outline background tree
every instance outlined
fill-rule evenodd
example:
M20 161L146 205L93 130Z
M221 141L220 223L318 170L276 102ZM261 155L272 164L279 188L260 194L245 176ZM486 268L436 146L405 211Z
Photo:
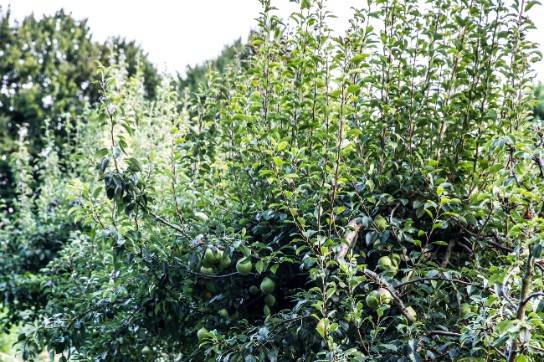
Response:
M200 84L204 83L207 74L210 68L218 71L221 73L225 72L228 66L234 62L239 57L244 57L247 52L247 48L243 46L241 39L239 39L232 44L224 47L221 53L214 59L206 61L201 64L194 66L188 66L184 75L178 74L177 77L177 81L180 93L183 94L184 90L187 89L191 92L195 92Z
M103 45L93 41L86 21L78 21L61 11L38 20L29 15L19 23L12 20L9 12L0 8L0 145L3 155L0 161L0 208L3 212L2 231L1 292L3 305L8 307L3 315L4 327L8 329L14 324L32 321L39 306L45 304L46 296L42 293L40 269L56 256L72 231L78 229L78 225L67 216L62 189L61 175L73 175L72 156L80 131L79 125L86 110L100 98L98 66L100 61L106 64L126 64L128 74L135 75L141 68L145 84L145 96L151 99L160 80L157 72L141 49L134 43L116 37Z
M99 95L97 67L99 61L105 64L112 64L118 61L122 53L130 74L135 74L137 68L141 66L144 70L147 96L153 98L154 89L159 82L157 71L147 59L146 54L134 43L116 37L102 45L93 41L86 20L79 21L60 10L56 14L39 19L29 16L16 23L11 17L9 9L0 8L0 146L3 155L9 155L14 149L14 144L20 128L25 125L31 155L36 156L44 146L41 141L45 120L49 121L57 145L62 146L73 136L67 133L75 130L69 125L74 123L74 119L83 113L84 109L98 100ZM8 200L13 197L12 178L5 156L0 162L0 181L3 185L0 197Z

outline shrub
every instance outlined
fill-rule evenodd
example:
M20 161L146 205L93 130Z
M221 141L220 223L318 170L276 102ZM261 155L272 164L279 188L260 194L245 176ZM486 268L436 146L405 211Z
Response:
M506 4L498 0L477 1L440 0L421 6L415 0L367 2L353 17L345 35L333 36L327 22L331 15L321 1L302 0L288 24L275 16L270 1L264 0L258 30L249 41L250 57L230 63L224 75L210 69L205 82L178 107L175 89L167 79L154 102L145 101L141 77L129 77L116 67L102 71L103 103L89 115L74 161L76 171L64 200L75 201L67 215L81 226L43 271L48 298L37 323L19 338L28 357L45 347L68 358L115 361L134 360L386 360L539 360L542 349L542 306L541 245L543 161L541 123L532 120L531 63L540 57L524 34L533 27L525 15L535 2ZM251 261L250 272L236 270L240 260Z

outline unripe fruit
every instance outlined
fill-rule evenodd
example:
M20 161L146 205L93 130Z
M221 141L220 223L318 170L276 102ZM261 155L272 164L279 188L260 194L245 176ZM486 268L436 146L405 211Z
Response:
M365 301L368 307L369 307L372 309L376 309L379 307L380 303L379 304L379 299L377 291L372 291L366 296Z
M214 269L211 267L202 266L200 270L201 273L205 275L213 275L214 273Z
M152 352L152 351L148 346L144 346L141 351L142 355L147 356L149 356Z
M253 267L251 261L247 258L243 258L237 261L236 268L239 274L243 276L249 275Z
M250 294L255 295L259 293L259 288L257 286L253 285L251 285L249 289Z
M229 267L231 264L231 258L227 255L224 252L220 260L219 265L221 269L225 269Z
M213 250L214 260L215 264L219 264L221 261L223 254L224 253L220 250L215 248Z
M207 248L205 252L203 260L204 262L204 264L209 265L216 264L217 260L216 257L216 253L211 248Z
M378 291L379 299L381 304L390 304L393 298L391 293L387 289L383 288L379 288Z
M414 321L417 320L417 314L415 310L410 306L409 305L406 309L406 312Z
M275 287L275 282L271 279L269 277L265 277L261 283L260 286L260 288L263 294L270 294L274 291Z
M270 307L274 306L276 304L276 300L275 296L271 294L267 294L264 299L266 305L268 305Z
M224 308L220 310L219 309L218 313L221 317L226 318L228 318L229 314L227 310Z
M202 327L197 331L197 335L198 341L202 341L202 340L210 335L209 331L204 327Z
M365 299L367 306L373 309L377 309L380 305L386 304L390 304L392 300L392 296L391 294L387 289L383 288L379 288L378 290L375 290L369 293Z

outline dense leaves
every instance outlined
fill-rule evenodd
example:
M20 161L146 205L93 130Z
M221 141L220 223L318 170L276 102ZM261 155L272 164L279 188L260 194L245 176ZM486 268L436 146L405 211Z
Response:
M287 20L278 19L270 2L263 0L258 30L250 38L246 55L235 57L222 73L210 68L203 82L179 102L176 86L167 78L153 101L147 100L141 71L131 76L122 65L100 69L102 102L86 112L70 155L71 173L45 177L51 185L40 201L59 196L58 221L79 227L60 227L67 235L56 257L43 268L39 285L47 296L44 304L27 306L37 315L19 337L26 359L46 348L65 359L106 361L147 360L207 360L230 361L306 360L361 361L480 360L541 361L543 313L542 244L544 161L542 124L532 116L531 63L540 57L525 35L533 27L525 14L535 2L439 0L422 5L415 0L365 2L355 13L345 34L335 37L327 24L331 15L322 1L301 0L299 9ZM19 140L17 227L3 227L3 241L21 229L21 244L42 242L27 231L28 205L39 202L30 196L24 137Z
M143 68L147 96L152 98L159 81L157 72L144 53L134 42L129 42L119 38L114 38L103 44L93 41L86 21L78 21L66 14L62 10L53 15L37 19L32 16L26 17L20 22L15 22L11 17L9 9L0 8L0 149L4 155L13 151L19 129L23 126L27 129L27 137L32 155L37 155L44 147L41 137L46 120L50 123L50 131L54 133L56 145L60 147L71 141L75 134L74 119L80 116L87 106L99 100L100 92L97 74L97 66L99 61L105 64L119 63L120 59L126 64L130 74L135 74L138 67ZM0 182L2 186L0 196L8 200L12 198L13 180L7 161L4 157L0 162Z
M534 92L537 103L535 107L534 108L534 113L535 117L541 120L544 119L544 85L540 84L535 88L535 92Z
M0 162L0 195L3 201L0 206L3 213L1 222L2 246L0 289L3 305L8 306L4 315L6 329L15 324L34 320L37 311L46 301L40 272L57 254L69 237L70 232L79 227L67 215L68 205L75 202L66 198L60 178L77 174L72 156L79 132L77 125L86 109L100 98L98 67L99 59L108 64L125 63L129 74L136 74L138 68L142 69L147 98L151 98L159 80L157 73L142 51L135 43L116 38L105 44L93 42L85 21L77 21L62 11L38 20L30 16L19 22L14 22L9 13L0 8L0 147L2 155ZM14 151L11 157L5 157Z

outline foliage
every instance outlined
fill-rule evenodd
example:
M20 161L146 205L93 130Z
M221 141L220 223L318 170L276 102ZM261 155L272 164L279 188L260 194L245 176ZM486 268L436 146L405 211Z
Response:
M333 36L327 22L331 16L322 0L303 0L287 22L277 17L269 1L263 0L258 31L249 39L250 55L230 62L223 73L210 68L204 82L179 103L176 87L166 78L154 101L146 100L141 71L130 77L121 65L100 69L102 102L88 111L70 150L70 173L44 176L51 186L38 200L32 190L24 138L19 141L16 218L2 227L3 248L32 242L33 211L59 196L58 219L80 226L67 233L57 256L42 269L37 283L47 297L43 304L27 308L36 315L19 339L26 359L34 357L44 347L65 359L105 361L150 360L211 360L226 361L309 360L358 361L482 360L537 361L542 359L544 321L542 244L544 161L542 123L532 118L531 63L541 57L525 35L533 26L525 15L536 2L437 0L422 6L417 0L369 1L355 11L346 34ZM54 221L37 223L45 228L56 225Z
M154 89L159 82L157 71L146 58L145 54L135 43L116 38L104 44L93 42L86 21L78 21L66 14L62 10L51 16L45 16L39 20L30 15L20 22L14 22L10 14L9 7L6 12L0 6L0 149L3 155L13 152L19 130L23 125L27 130L27 137L31 154L36 156L42 149L41 136L45 121L49 120L57 145L62 147L73 135L67 135L68 130L74 131L74 119L81 114L88 105L98 101L99 91L97 72L97 65L99 61L105 64L119 63L121 53L131 74L135 74L138 66L144 69L146 88L149 97L154 96ZM0 181L2 185L1 197L8 200L12 198L13 178L6 159L1 159L0 164Z
M535 90L534 94L537 101L537 103L535 107L534 108L534 113L535 117L543 121L544 117L544 86L543 84L539 84L539 85L535 87Z
M76 229L76 224L67 217L68 205L64 193L65 184L63 183L60 170L58 149L55 145L50 125L46 123L47 127L44 134L45 147L39 158L38 178L34 181L30 154L27 139L27 128L21 129L17 144L18 152L13 158L16 181L15 186L17 197L13 202L14 211L11 215L7 209L2 218L0 236L3 257L0 266L0 291L3 305L9 307L2 316L4 330L8 331L12 325L32 321L36 318L37 311L45 305L46 299L42 285L45 281L40 273L40 269L46 266L56 255L68 238L70 231ZM69 169L65 167L64 171L71 174ZM38 190L33 193L33 187Z
M47 282L40 272L57 254L69 237L71 232L79 228L67 214L69 202L64 194L65 184L60 180L62 175L72 178L72 151L79 134L78 123L89 105L98 101L100 94L97 72L98 61L108 64L126 64L129 74L135 74L140 67L143 73L147 98L152 98L159 80L157 72L137 45L116 37L103 45L93 41L85 21L77 21L62 11L38 20L31 16L25 18L21 23L13 22L8 9L5 13L0 9L0 111L0 148L4 156L16 151L10 158L3 157L0 161L0 190L2 217L1 225L2 255L0 262L0 292L2 304L8 307L2 316L4 331L12 330L12 326L34 321L40 308L45 305L47 298L42 284Z

